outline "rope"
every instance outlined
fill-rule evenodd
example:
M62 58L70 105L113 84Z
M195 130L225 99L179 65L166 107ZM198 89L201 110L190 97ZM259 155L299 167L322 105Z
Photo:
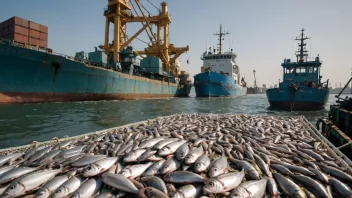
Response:
M149 3L154 7L160 12L161 12L161 10L148 0L146 1Z

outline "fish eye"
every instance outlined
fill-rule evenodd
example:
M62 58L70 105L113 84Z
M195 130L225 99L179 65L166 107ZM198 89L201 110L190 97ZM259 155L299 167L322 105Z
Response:
M92 168L90 166L86 169L88 170L91 170Z
M214 171L218 171L217 167L216 169L215 167Z
M199 167L201 165L197 163L196 166L197 167Z
M213 186L214 186L214 182L210 182L210 185Z
M10 186L10 189L15 189L15 186Z

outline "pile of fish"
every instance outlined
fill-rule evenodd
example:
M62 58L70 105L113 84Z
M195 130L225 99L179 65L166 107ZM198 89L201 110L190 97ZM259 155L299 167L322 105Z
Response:
M349 168L329 152L320 141L311 136L310 130L301 118L223 114L178 114L167 117L159 117L152 122L113 130L108 133L89 136L73 140L67 140L48 146L34 146L28 150L0 156L0 197L51 197L55 198L64 197L82 198L95 197L151 197L162 198L166 197L181 198L206 197L249 197L253 198L272 197L352 197L352 178Z

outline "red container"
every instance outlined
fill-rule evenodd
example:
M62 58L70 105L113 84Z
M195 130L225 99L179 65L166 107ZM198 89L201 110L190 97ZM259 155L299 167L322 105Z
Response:
M17 34L16 33L12 36L14 36L13 40L20 43L27 44L28 44L28 37L23 35Z
M28 44L28 37L23 35L18 34L14 33L16 34L11 34L3 37L10 40L14 40L16 42L24 44Z
M16 25L22 26L22 18L17 17L13 17L12 21L13 19L13 24Z
M40 43L39 46L42 47L47 48L48 47L47 43L49 42L40 40L39 43Z
M40 44L39 40L40 39L29 38L29 45L39 46L39 42Z
M9 29L9 34L11 34L15 33L20 34L26 36L28 36L28 29L25 28L18 25L14 25L16 26L10 26Z
M48 27L46 26L40 25L40 32L48 34Z
M32 38L39 39L40 37L40 32L39 32L35 30L30 29L29 32L29 37Z
M29 22L29 29L36 30L36 31L40 31L40 24L30 21Z
M22 19L21 23L22 21L21 26L24 27L28 29L29 25L29 21L25 19Z
M45 41L49 40L48 39L48 35L44 33L40 33L40 40Z

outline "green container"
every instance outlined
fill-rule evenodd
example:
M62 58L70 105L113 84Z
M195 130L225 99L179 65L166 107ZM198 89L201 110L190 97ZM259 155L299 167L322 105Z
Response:
M148 56L141 60L140 66L142 70L153 73L161 74L163 73L162 68L162 62L159 58L152 56Z
M89 60L95 63L107 64L107 55L102 51L97 51L93 52L90 52L88 55Z

